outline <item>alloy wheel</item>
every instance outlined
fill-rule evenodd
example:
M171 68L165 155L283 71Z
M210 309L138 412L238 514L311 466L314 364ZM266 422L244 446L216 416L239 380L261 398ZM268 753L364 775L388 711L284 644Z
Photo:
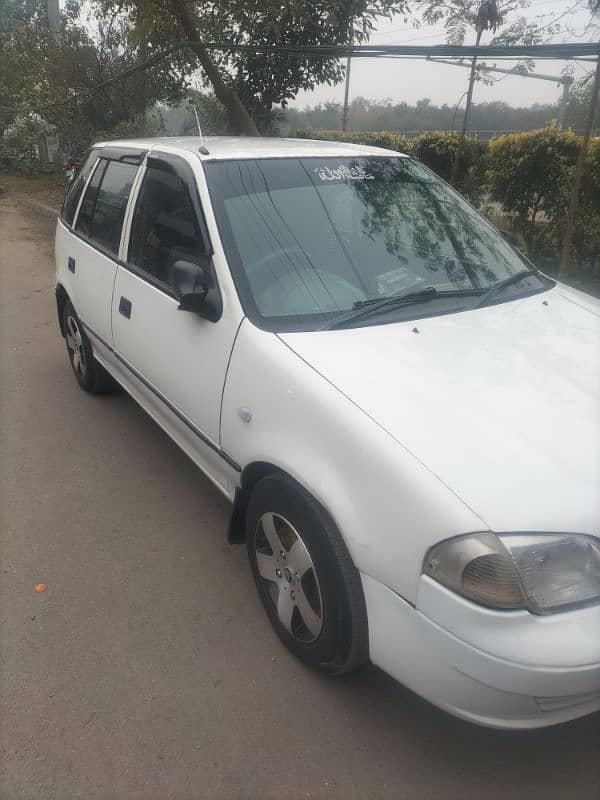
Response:
M82 379L85 377L87 369L82 337L78 322L73 316L68 315L66 325L67 329L66 334L66 341L73 369L77 376Z
M274 606L280 623L293 637L302 642L309 643L318 638L323 626L323 605L320 587L313 561L298 531L281 515L269 512L260 516L255 534L255 549L257 569Z

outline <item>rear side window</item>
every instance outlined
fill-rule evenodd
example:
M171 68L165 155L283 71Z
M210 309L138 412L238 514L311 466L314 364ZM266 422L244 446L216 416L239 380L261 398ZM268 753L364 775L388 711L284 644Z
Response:
M141 187L132 221L128 261L161 282L168 285L170 269L176 261L183 260L199 264L199 257L206 254L206 250L189 190L184 180L165 164L164 168L148 166Z
M88 185L80 207L75 228L79 232L85 236L89 236L91 231L91 225L100 183L104 174L108 162L101 158L96 168Z
M61 215L63 220L70 225L72 224L76 209L86 181L92 168L98 157L98 150L91 150L79 170L76 176L72 182L64 201Z
M139 165L101 159L86 191L77 220L76 230L87 236L103 248L114 254L118 252L122 226L130 191Z

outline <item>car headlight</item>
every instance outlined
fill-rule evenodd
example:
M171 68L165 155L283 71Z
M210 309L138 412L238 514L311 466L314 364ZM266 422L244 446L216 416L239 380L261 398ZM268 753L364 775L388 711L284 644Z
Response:
M547 614L600 599L600 540L594 537L580 534L548 534L526 533L506 534L480 533L453 538L434 546L427 554L424 565L424 572L447 587L479 604L498 609L528 609L535 614Z

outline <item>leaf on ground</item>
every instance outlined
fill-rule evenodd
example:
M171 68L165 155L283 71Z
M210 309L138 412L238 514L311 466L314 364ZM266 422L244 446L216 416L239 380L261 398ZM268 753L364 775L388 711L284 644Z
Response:
M37 583L34 588L37 593L41 593L47 590L47 584L43 583Z

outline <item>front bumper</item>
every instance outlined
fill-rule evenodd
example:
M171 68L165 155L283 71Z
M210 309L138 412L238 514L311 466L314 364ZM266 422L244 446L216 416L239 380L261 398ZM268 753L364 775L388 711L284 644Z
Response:
M363 574L362 579L368 615L371 660L394 678L439 707L455 715L479 724L497 728L522 729L549 726L600 710L600 605L546 617L536 617L525 611L499 612L480 607L447 590L426 576L421 577L416 609L386 586Z

